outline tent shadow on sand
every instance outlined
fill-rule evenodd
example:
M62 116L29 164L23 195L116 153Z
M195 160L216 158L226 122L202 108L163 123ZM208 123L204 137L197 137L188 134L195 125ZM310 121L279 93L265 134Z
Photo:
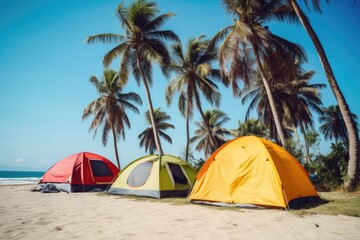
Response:
M302 210L315 208L319 206L327 204L333 201L329 201L320 197L319 198L315 198L310 201L300 202L293 204L292 205L290 209L291 210Z

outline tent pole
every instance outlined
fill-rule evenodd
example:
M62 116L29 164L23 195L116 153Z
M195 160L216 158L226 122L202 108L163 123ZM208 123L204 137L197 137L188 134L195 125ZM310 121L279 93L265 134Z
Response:
M285 198L286 204L287 207L285 209L289 211L290 209L288 202L288 200L286 196L285 190L284 189L282 185L282 190Z

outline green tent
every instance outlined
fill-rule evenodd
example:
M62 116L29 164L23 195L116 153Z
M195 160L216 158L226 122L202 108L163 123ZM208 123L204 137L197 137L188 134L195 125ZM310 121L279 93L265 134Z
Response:
M187 196L195 181L196 171L190 164L176 157L169 155L162 155L160 158L159 155L149 155L140 158L132 162L122 170L107 192L109 194L146 196L156 198L183 196ZM161 157L161 168L159 165L159 160Z

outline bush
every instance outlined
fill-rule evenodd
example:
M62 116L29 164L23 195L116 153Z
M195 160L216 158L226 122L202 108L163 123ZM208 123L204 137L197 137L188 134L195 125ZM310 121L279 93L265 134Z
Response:
M190 160L190 162L194 168L198 171L199 171L205 162L206 161L201 158L199 159L194 159L194 158Z
M333 143L331 147L332 151L327 155L319 155L315 157L314 161L310 164L305 165L305 167L312 176L313 182L318 189L325 190L329 190L340 187L345 179L347 174L348 156L348 146L341 143L335 144Z

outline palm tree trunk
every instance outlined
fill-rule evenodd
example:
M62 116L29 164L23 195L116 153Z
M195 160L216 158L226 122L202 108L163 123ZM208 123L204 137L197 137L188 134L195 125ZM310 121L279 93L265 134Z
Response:
M215 140L209 125L202 110L201 105L200 99L197 91L195 87L192 89L195 89L194 93L197 107L202 118L202 119L206 125L207 132L208 132L211 145L216 149L218 148L217 142Z
M309 147L306 135L306 131L303 124L301 122L300 124L301 131L302 133L304 138L305 150L305 163L308 164L310 163L310 160Z
M115 152L117 165L119 169L120 171L121 169L120 163L119 159L117 146L116 135L115 131L114 124L111 124L112 131L113 135L114 145Z
M189 115L190 109L189 100L186 100L189 102L187 102L186 119L186 148L185 152L186 156L185 157L185 161L188 162L189 160L189 146L190 142L189 129Z
M140 55L138 51L138 49L136 49L137 59L137 66L141 75L144 86L145 86L146 94L148 102L149 113L154 135L155 143L156 146L159 154L160 156L164 154L163 153L160 141L159 139L157 127L156 128L155 122L152 102L148 85L146 79L145 75L141 66L141 60Z
M254 53L258 70L262 79L266 92L268 97L271 110L274 120L278 135L279 135L280 141L282 146L285 146L285 136L282 124L281 123L278 113L276 109L274 100L273 95L266 77L258 54L257 45L253 42L251 42L251 43Z
M360 153L359 138L355 122L352 116L351 112L347 103L338 85L329 62L326 55L325 51L318 37L307 18L302 11L298 5L296 0L289 0L292 7L296 13L299 19L312 41L318 54L327 78L330 86L336 99L343 117L346 127L348 133L349 141L349 159L347 175L347 180L344 182L346 191L353 191L359 183L359 171Z

